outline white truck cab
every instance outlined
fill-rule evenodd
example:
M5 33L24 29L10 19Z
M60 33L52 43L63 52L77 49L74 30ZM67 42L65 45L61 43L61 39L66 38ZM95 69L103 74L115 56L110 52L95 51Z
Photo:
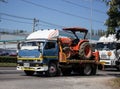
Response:
M115 68L119 69L116 65L116 60L117 62L120 57L120 55L118 51L119 50L120 50L119 44L120 46L120 40L116 40L115 34L112 35L107 36L109 37L103 36L99 39L99 40L96 45L96 50L99 51L100 61L101 62L105 63L105 65L104 63L105 67L117 67Z

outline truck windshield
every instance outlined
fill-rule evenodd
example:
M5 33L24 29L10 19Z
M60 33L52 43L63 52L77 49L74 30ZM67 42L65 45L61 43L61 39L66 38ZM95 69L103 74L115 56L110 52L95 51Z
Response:
M99 50L112 50L116 48L115 45L115 43L97 43L96 45L96 49Z
M24 42L23 41L22 46L40 46L44 44L44 42L33 41L31 42Z
M40 41L26 41L21 43L20 42L19 48L22 49L35 49L42 50L44 45L44 42Z

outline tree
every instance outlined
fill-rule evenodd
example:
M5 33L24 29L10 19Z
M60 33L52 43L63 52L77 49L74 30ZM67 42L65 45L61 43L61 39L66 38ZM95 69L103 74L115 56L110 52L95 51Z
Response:
M120 29L120 0L103 0L106 4L107 5L109 6L109 10L107 12L108 17L109 16L105 23L105 24L107 27L107 35L112 34L113 34L117 31L116 30Z

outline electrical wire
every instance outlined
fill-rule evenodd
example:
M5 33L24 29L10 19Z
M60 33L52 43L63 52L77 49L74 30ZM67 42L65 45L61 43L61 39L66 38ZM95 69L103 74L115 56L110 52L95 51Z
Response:
M67 15L79 18L86 20L90 20L92 19L86 17L85 17L77 15L70 13L59 10L45 6L35 3L31 2L27 0L20 0L22 1L29 4L43 8L53 11ZM97 20L93 19L92 20L93 21L98 23L102 23L104 22Z
M12 19L4 18L2 17L1 19L14 22L22 23L29 24L34 24L32 23L26 22L14 20Z
M3 15L16 18L29 20L34 20L32 18L28 18L20 16L13 15L9 14L3 13L0 12L0 15Z
M65 27L66 26L59 25L45 21L41 20L38 20L41 22L49 25L54 26L61 28ZM23 23L28 24L32 24L34 23L25 22L16 20L5 18L1 17L1 19L14 22ZM20 16L16 16L14 17L18 17ZM42 24L37 24L40 25ZM8 13L8 15L9 15L9 14ZM14 16L14 15L13 14L13 16ZM25 17L24 16L24 18L25 18Z
M60 0L69 4L73 4L72 5L80 7L91 10L91 9L92 8L88 7L81 5L78 4L70 1L71 0L67 1L69 0ZM104 12L96 9L92 9L92 11L98 12L104 14L106 13Z

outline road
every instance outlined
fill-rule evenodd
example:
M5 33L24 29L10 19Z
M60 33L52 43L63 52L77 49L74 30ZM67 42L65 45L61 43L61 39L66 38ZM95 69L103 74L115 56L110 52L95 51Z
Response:
M49 77L35 75L33 76L27 76L23 73L25 72L15 70L15 68L13 67L0 67L0 89L112 89L113 87L109 84L111 79L113 79L117 77L120 77L120 72L117 72L119 71L109 69L105 71L99 71L98 70L97 75L93 76L80 76L76 74L75 74L68 76Z

